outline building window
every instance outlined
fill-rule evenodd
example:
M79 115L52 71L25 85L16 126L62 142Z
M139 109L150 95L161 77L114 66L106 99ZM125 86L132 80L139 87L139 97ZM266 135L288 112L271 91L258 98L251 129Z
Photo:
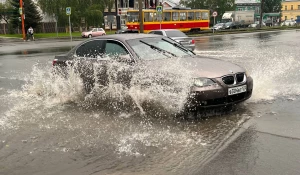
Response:
M285 20L287 20L287 16L285 16Z
M243 8L238 8L238 11L243 11Z
M300 10L300 5L298 5L298 10Z
M291 5L291 10L293 10L293 5Z
M285 10L287 10L287 6L285 6Z

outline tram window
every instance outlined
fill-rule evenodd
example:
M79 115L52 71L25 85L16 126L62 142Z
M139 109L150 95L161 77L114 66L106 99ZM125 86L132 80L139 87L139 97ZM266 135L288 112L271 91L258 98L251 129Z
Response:
M201 20L201 13L199 12L195 12L195 16L196 20Z
M153 21L159 21L159 18L156 12L154 13L153 14Z
M208 14L208 12L202 12L202 19L205 20L209 19Z
M188 20L194 20L194 12L188 12Z
M179 19L179 12L172 12L172 20L174 21L178 21Z
M147 22L153 22L153 13L149 12L144 12L144 21Z
M180 21L186 21L186 13L184 12L180 12Z
M166 21L171 21L171 12L163 12L163 20Z
M128 12L127 14L128 22L138 22L139 20L139 16L138 12Z

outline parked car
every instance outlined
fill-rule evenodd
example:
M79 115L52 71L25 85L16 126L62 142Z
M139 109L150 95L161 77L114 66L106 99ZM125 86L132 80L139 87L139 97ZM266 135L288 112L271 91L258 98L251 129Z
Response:
M135 29L129 29L126 27L124 27L122 28L121 29L116 31L115 34L132 33L139 33L139 30Z
M213 58L208 58L202 57L183 47L175 41L165 36L148 34L116 34L93 38L84 41L75 47L69 52L63 55L55 56L53 63L54 66L65 66L67 62L71 63L77 60L82 60L86 63L91 62L101 63L107 65L109 58L122 62L132 67L131 71L133 72L141 66L149 69L154 68L158 68L163 65L169 64L173 64L174 60L183 67L192 73L194 78L190 80L191 84L189 88L190 92L186 103L188 108L214 107L235 104L246 100L252 96L253 80L244 68L232 63L226 61ZM85 85L94 80L90 80L92 76L87 76L87 70L81 73ZM107 74L103 73L102 78L96 78L100 81L104 81ZM129 74L121 74L125 77ZM169 83L163 81L159 83ZM167 75L172 77L172 74Z
M292 20L286 20L280 24L282 25L280 26L295 26L296 25L296 21Z
M212 30L219 30L223 29L223 27L225 23L217 23L219 24L215 24L211 29Z
M106 33L104 29L102 28L93 28L90 30L85 32L81 32L83 33L81 34L83 38L89 37L87 38L89 38L93 37L106 35Z
M240 28L240 24L237 22L228 22L224 24L223 29L236 29Z
M160 30L154 30L149 32L149 34L156 34L166 36L176 41L181 44L186 48L187 48L192 51L194 51L195 47L195 43L194 39L193 39L189 37L184 33L179 30L175 29L164 29Z
M260 22L259 21L255 21L255 23L249 25L248 27L251 28L259 28L260 26L259 27ZM262 23L262 27L265 27L266 25L263 21Z

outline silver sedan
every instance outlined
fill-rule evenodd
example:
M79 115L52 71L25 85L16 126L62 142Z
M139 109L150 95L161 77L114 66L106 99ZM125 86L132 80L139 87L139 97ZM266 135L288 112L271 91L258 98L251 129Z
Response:
M175 29L163 29L159 30L154 30L149 32L149 34L156 34L166 36L176 41L182 45L186 48L192 51L194 51L195 47L195 41L191 38L189 37L184 33L179 30Z

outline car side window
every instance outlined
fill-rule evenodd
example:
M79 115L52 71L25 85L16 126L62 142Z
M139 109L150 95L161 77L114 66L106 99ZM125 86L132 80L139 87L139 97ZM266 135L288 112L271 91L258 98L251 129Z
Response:
M162 31L155 31L154 34L163 35Z
M83 44L77 48L76 52L76 56L78 57L95 58L101 58L104 53L105 49L105 40L94 40Z
M106 44L105 54L108 56L113 57L120 55L129 55L128 51L126 49L120 42L112 40L108 40Z

